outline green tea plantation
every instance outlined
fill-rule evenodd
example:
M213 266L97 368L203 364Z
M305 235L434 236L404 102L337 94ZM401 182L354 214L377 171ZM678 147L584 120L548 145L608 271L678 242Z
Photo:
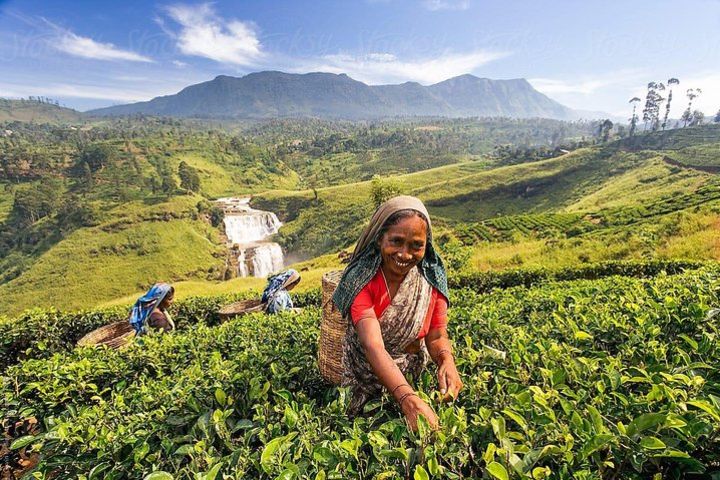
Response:
M346 414L349 392L324 383L315 365L320 312L317 294L300 299L306 307L300 315L256 315L218 324L212 314L223 299L199 300L178 307L179 332L150 336L126 349L70 348L81 332L70 333L58 320L54 324L68 345L28 340L21 351L9 352L6 341L1 397L4 427L37 421L34 427L11 437L8 453L38 460L27 479L177 479L210 480L252 478L285 479L579 479L720 478L720 328L713 309L720 306L720 268L708 265L678 273L661 271L640 277L616 275L592 279L563 279L563 275L547 276L540 282L489 290L453 284L449 329L465 388L455 403L439 404L432 365L415 384L440 415L441 429L434 433L422 424L419 433L410 432L392 401L387 396L367 405L363 415L350 419ZM4 338L21 328L20 322L7 321Z

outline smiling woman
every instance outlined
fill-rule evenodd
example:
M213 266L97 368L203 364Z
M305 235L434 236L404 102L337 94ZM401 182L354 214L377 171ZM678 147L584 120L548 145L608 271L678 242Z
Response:
M414 197L402 196L393 198L378 208L359 240L352 258L333 296L333 300L344 317L351 321L355 329L348 329L343 358L343 384L352 388L353 395L349 414L357 414L368 400L387 389L395 399L412 428L416 430L418 417L422 414L434 428L438 425L438 419L432 408L415 393L405 376L418 376L430 357L437 364L439 389L445 400L454 399L463 386L456 368L446 328L447 320L448 295L446 274L442 261L433 248L431 225L427 211L421 201Z

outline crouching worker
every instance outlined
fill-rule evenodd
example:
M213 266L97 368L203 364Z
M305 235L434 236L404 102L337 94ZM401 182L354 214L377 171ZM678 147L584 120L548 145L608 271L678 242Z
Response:
M401 196L389 200L378 208L359 240L349 264L346 268L333 297L334 304L355 328L349 328L343 360L343 385L352 388L352 398L349 408L349 414L358 414L366 402L386 391L393 396L412 429L416 429L418 416L424 416L433 427L439 424L434 409L418 396L408 380L409 375L417 379L430 358L437 366L438 387L445 401L454 399L463 387L454 359L447 331L448 288L445 267L433 244L430 218L424 205L415 197Z
M138 336L145 334L149 331L158 329L167 332L175 329L175 325L167 309L173 303L174 297L174 288L170 285L166 283L156 283L143 296L138 299L132 308L129 319L130 323Z
M266 304L265 311L272 314L282 312L280 311L294 310L292 300L288 292L299 283L301 278L298 272L292 269L290 269L268 278L268 284L262 294L262 303Z

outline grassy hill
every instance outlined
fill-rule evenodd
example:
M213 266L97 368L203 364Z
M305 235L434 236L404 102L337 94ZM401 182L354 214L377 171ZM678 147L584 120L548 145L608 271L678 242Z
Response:
M0 286L0 311L12 315L32 306L58 306L62 308L78 308L99 303L140 290L159 280L172 281L191 278L201 279L216 278L222 275L226 255L218 236L218 232L197 216L196 204L202 198L194 196L181 196L157 205L147 206L140 202L128 203L108 213L109 220L93 227L78 229L39 255L32 265L18 276Z
M98 211L93 224L65 228L61 210L11 235L17 242L0 260L0 313L15 313L32 304L70 308L113 302L126 303L150 282L167 278L186 291L180 295L218 293L261 288L263 281L242 278L220 283L225 261L218 230L207 224L197 208L204 198L252 193L254 207L277 212L285 224L276 239L284 245L290 262L309 259L297 266L316 284L324 270L341 267L336 253L351 246L371 214L373 181L350 182L353 176L372 171L361 161L379 162L387 152L391 167L403 171L419 167L407 163L407 156L391 156L409 142L423 141L415 148L433 153L437 142L458 146L469 136L414 136L416 125L398 124L393 134L386 123L362 134L343 124L344 133L326 132L326 125L304 124L298 127L313 139L298 149L288 148L294 141L273 125L269 137L255 141L217 130L199 131L196 125L151 123L95 125L89 134L114 153L112 162L94 173L91 187L83 186L74 166L83 153L74 153L68 144L53 140L54 131L28 132L27 151L43 149L53 161L44 168L68 172L58 185L67 194ZM662 133L673 150L660 146L657 133L636 139L632 146L621 142L584 147L552 158L507 165L490 156L427 155L440 166L393 175L379 182L425 200L436 224L438 243L454 269L499 269L528 265L556 266L616 259L675 258L719 258L716 236L720 188L716 174L679 160L691 147L703 152L708 163L719 157L720 129L712 127ZM200 193L187 195L178 189L163 193L158 181L163 174L180 181L177 171L180 161L192 166L200 177ZM5 182L0 190L0 222L13 220L13 195L49 181ZM429 130L433 133L468 128L456 120ZM336 164L344 167L323 177L323 171ZM45 143L34 145L29 139L41 133ZM303 188L315 174L315 189ZM395 134L397 144L383 144ZM384 146L362 150L377 141Z
M585 214L608 210L622 206L640 206L648 202L698 190L714 181L715 176L707 172L668 164L654 151L627 152L623 150L610 151L602 146L578 150L552 159L495 168L481 162L472 162L438 168L391 178L401 192L417 196L425 202L432 215L450 224L486 221L496 217L525 213L566 212ZM349 246L372 209L370 198L371 181L318 189L316 202L311 191L297 192L270 191L254 197L254 203L260 207L282 213L289 223L280 231L279 239L292 250L314 255ZM290 205L301 203L306 207L299 213ZM338 218L348 220L339 223Z
M84 118L82 114L72 109L48 103L31 100L16 100L0 98L0 122L23 122L46 123L77 123L82 122Z

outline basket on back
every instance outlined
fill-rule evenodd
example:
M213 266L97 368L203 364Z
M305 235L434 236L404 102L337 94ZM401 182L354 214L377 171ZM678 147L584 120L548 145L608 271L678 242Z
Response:
M104 345L116 349L129 344L135 336L135 332L128 320L123 320L101 327L87 334L77 342L77 346L87 346Z
M331 271L322 276L322 315L318 351L318 363L320 372L323 378L335 385L339 385L342 379L343 363L343 355L348 323L344 320L332 301L333 294L342 276L343 271Z
M231 304L222 307L218 312L219 317L221 321L225 321L235 317L255 312L260 312L265 310L266 304L257 299L248 299L235 302Z

